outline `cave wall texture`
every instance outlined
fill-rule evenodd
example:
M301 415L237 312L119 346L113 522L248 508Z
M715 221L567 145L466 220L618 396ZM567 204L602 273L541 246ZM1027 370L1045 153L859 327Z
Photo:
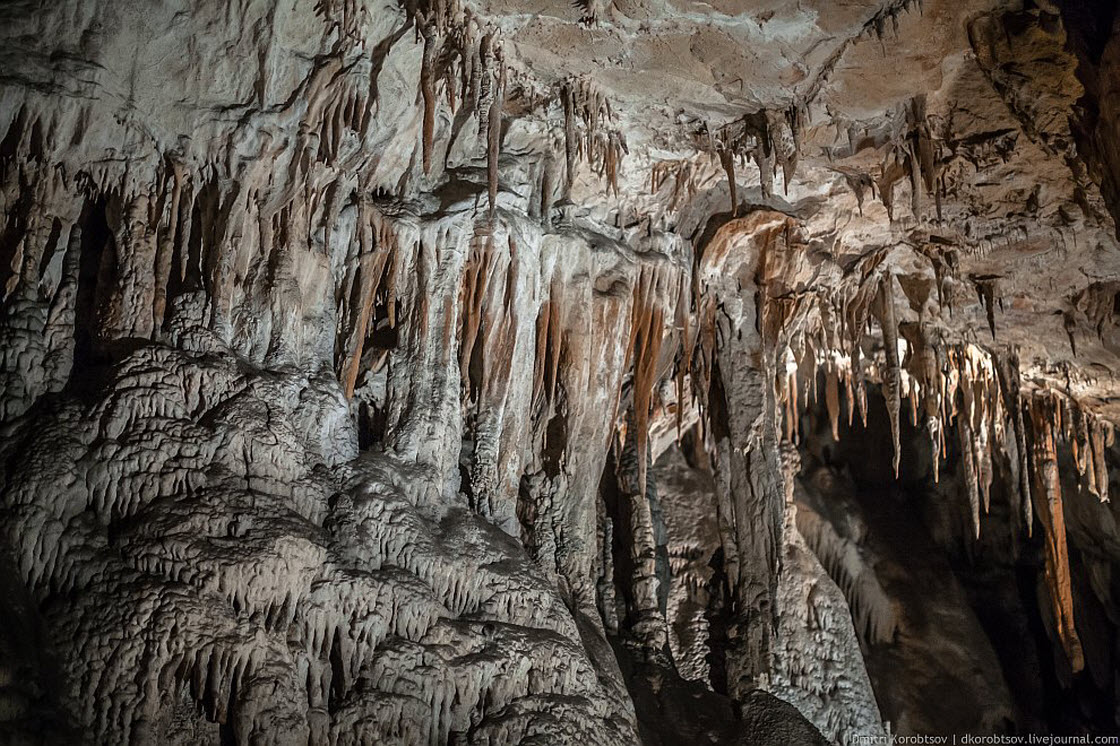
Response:
M0 734L8 743L209 744L847 744L885 733L1115 733L1120 727L1119 514L1112 508L1120 406L1120 16L1111 2L987 0L70 0L7 0L0 10Z

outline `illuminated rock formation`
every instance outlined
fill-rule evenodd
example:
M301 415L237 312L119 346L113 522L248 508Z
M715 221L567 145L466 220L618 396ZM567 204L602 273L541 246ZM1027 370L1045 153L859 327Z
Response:
M0 730L17 742L312 744L840 743L890 732L1115 731L1118 619L1111 572L1120 550L1110 497L1120 362L1120 117L1117 100L1119 22L1110 3L875 0L848 3L711 0L323 0L313 3L66 1L0 6L0 569ZM966 703L951 712L934 701L941 690Z

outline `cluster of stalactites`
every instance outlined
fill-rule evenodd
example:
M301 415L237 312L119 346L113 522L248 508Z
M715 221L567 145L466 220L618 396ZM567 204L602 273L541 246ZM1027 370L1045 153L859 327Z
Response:
M909 178L911 188L912 212L916 217L922 214L924 196L930 194L934 195L938 217L941 213L941 190L938 185L935 145L926 114L925 96L921 95L912 99L906 112L906 132L888 150L881 165L877 182L880 198L889 214L893 219L893 192L895 183L904 178Z
M650 195L657 195L666 184L671 180L672 184L666 204L667 210L672 211L692 201L696 197L698 176L703 173L705 169L690 158L668 161L659 161L653 165L650 174Z
M483 386L500 387L508 381L514 356L518 265L518 246L512 234L507 236L508 260L503 268L499 266L499 253L493 250L493 235L475 235L464 273L461 301L463 319L460 340L460 367L463 389L470 404L477 407L480 399L480 390ZM471 374L472 364L479 353L482 357L477 361L482 370L481 380L474 380ZM501 288L501 305L486 303L496 298L490 287L497 282ZM555 386L555 370L550 382Z
M870 375L881 381L894 381L900 388L902 374L899 356L898 328L893 309L892 278L881 270L882 255L869 256L858 272L864 279L853 293L838 293L828 298L805 294L786 294L767 298L762 309L765 329L782 350L777 359L775 393L787 440L797 442L801 412L817 395L816 371L821 368L825 374L825 395L834 435L839 438L840 388L847 394L849 427L857 408L864 426L867 418L866 378ZM877 314L884 329L884 347L888 347L885 366L877 366L874 359L865 359L863 343L872 319ZM897 413L891 410L892 431L897 432Z
M738 196L735 165L744 165L753 159L759 171L761 189L765 198L773 194L773 182L777 169L781 168L786 191L795 172L800 152L800 138L806 110L797 103L784 110L761 110L748 114L715 130L707 126L698 134L698 142L701 147L718 157L728 179L733 215L738 212Z
M655 265L642 270L635 286L628 349L628 356L633 365L632 388L636 452L640 455L646 453L649 428L649 417L654 405L654 398L657 384L661 377L662 348L667 313L675 309L678 323L687 316L682 308L686 283L685 276L670 265L663 267ZM638 489L644 494L646 487L646 459L638 458ZM682 377L684 368L682 364L677 376L678 398L683 387ZM680 339L681 350L688 349L687 339ZM689 328L686 322L681 333L687 338Z
M866 427L866 382L880 381L884 396L891 396L888 381L897 380L896 406L907 400L915 428L923 424L931 440L935 480L947 451L946 426L956 426L962 475L974 537L979 538L981 514L989 511L996 456L1001 452L1010 468L1011 484L1007 485L1012 511L1028 534L1036 517L1045 534L1046 584L1051 601L1055 635L1075 673L1084 666L1084 657L1073 623L1073 606L1057 448L1064 440L1073 457L1081 490L1105 502L1109 497L1106 451L1114 443L1114 426L1070 397L1050 389L1021 392L1018 361L1014 352L999 355L972 343L955 345L933 343L919 324L904 324L891 335L884 330L885 343L896 353L862 357L858 343L845 350L805 343L797 352L789 345L780 357L775 384L776 399L784 417L786 438L797 441L800 412L818 398L818 377L824 382L824 396L834 440L840 437L841 397L847 397L849 427L857 409ZM897 423L892 421L896 466L899 457Z
M454 118L449 141L453 141L467 120L472 116L477 119L480 142L484 143L487 163L489 208L492 217L496 206L502 123L507 102L509 69L505 62L496 30L481 27L478 21L454 0L410 8L409 16L424 44L418 95L423 103L422 142L422 161L425 174L430 172L435 148L436 112L442 100L446 102ZM619 193L618 174L628 149L624 133L615 123L615 116L605 94L589 78L574 76L559 82L559 97L563 110L564 143L566 170L564 195L570 194L578 163L585 161L615 195Z
M993 478L993 454L996 448L1005 447L1006 428L1002 394L995 362L990 354L973 344L947 349L945 370L939 377L943 406L939 416L937 430L941 435L940 452L944 451L944 423L949 415L955 419L959 443L962 468L970 509L971 523L975 537L979 537L981 506L986 515L990 507L990 491ZM1013 489L1012 494L1029 501L1029 495L1020 495ZM938 459L934 459L936 477L938 473Z
M865 33L873 33L881 42L887 34L887 23L891 24L891 30L897 38L899 32L898 18L904 12L909 12L912 6L916 6L920 13L923 9L923 0L894 0L879 11L865 25Z
M669 262L659 262L642 266L633 284L630 308L629 331L625 349L626 364L630 372L629 387L629 412L618 411L625 392L620 391L613 420L618 445L625 444L632 430L635 452L641 455L649 450L651 418L655 412L672 412L677 421L677 434L679 439L684 409L684 397L693 393L687 376L692 355L689 293L691 288L691 276L678 265ZM660 384L671 373L673 377L677 401L668 406L662 396ZM647 463L639 457L635 471L639 493L644 494L647 486Z
M700 414L698 440L712 453L716 443L711 438L713 425L719 429L722 415L712 405L711 390L717 379L718 349L721 343L720 319L724 314L719 293L708 284L712 279L733 272L728 268L741 260L740 247L730 241L716 240L706 248L692 285L687 289L694 303L693 308L683 301L677 307L688 312L680 314L677 325L683 332L677 370L678 412L693 409ZM769 352L755 360L761 370L770 371L782 363L775 351L784 347L784 328L791 319L803 311L809 295L789 293L784 281L791 273L789 264L799 253L788 249L800 238L794 232L792 219L774 212L759 211L738 219L740 226L752 235L752 250L757 249L750 278L758 285L757 294L748 299L755 307L754 325L761 338L761 346ZM686 374L690 385L686 391L683 386Z
M842 168L838 169L856 198L861 215L867 193L881 201L890 219L894 220L895 206L894 192L897 184L908 182L910 188L911 210L914 216L922 218L926 198L933 197L937 218L941 219L941 202L946 189L942 174L938 142L926 112L925 95L919 95L911 99L902 109L898 117L899 124L891 137L882 143L885 148L880 164L869 172ZM853 126L849 126L847 152L852 155L861 148L861 133ZM831 158L836 152L830 148L828 153Z
M591 26L599 23L604 13L610 9L614 0L574 0L572 5L581 11L581 21L584 25Z
M1035 392L1025 399L1024 405L1032 421L1042 417L1050 417L1056 440L1063 440L1069 445L1078 473L1079 486L1102 502L1109 501L1109 483L1106 459L1106 450L1114 444L1115 435L1112 423L1082 407L1077 401L1070 397L1050 389Z
M1053 613L1051 630L1064 650L1073 673L1084 668L1084 654L1074 623L1074 609L1063 505L1064 497L1059 476L1058 445L1063 440L1068 444L1077 468L1079 487L1104 502L1109 499L1109 480L1105 452L1115 442L1112 424L1086 411L1074 399L1050 390L1040 390L1025 398L1023 408L1031 425L1031 482L1035 495L1035 512L1044 531L1045 579Z
M585 161L602 178L606 180L608 191L618 195L618 175L623 158L628 151L624 135L614 124L615 118L608 99L589 78L574 76L562 81L560 88L560 96L563 107L564 121L564 143L567 172L565 194L570 193L579 160Z
M482 27L476 19L455 0L428 0L408 7L409 17L424 45L418 92L423 103L422 142L422 158L424 173L430 172L434 149L436 112L441 100L445 100L454 118L449 143L471 116L477 119L480 142L484 143L488 170L488 192L490 212L494 211L497 195L498 158L500 149L502 118L506 102L507 72L500 43L494 30Z
M781 356L775 395L783 411L786 439L797 442L801 411L818 399L818 372L824 383L826 404L833 436L838 441L842 394L847 396L849 427L857 410L866 427L866 385L869 380L884 384L890 378L898 379L898 403L909 402L912 426L927 428L934 455L934 479L939 478L939 463L947 457L946 425L953 424L957 427L973 514L974 531L979 534L979 506L987 512L991 482L993 449L1004 447L1015 457L1015 465L1025 464L1025 422L1030 422L1032 402L1040 396L1054 398L1055 430L1069 445L1078 470L1079 484L1090 494L1105 502L1109 496L1105 454L1114 437L1112 423L1082 407L1075 399L1048 389L1029 397L1020 397L1017 363L974 344L951 345L930 343L915 324L901 326L901 334L893 335L896 354L864 357L858 344L849 349L821 349L808 342L797 352L789 345ZM1029 531L1030 502L1020 512ZM897 448L898 432L891 434Z

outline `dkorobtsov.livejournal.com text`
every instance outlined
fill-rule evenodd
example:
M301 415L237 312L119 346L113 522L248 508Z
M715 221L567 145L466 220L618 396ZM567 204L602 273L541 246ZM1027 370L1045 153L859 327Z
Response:
M959 734L955 735L900 735L878 736L857 736L853 742L857 746L872 746L882 744L894 746L1005 746L1020 745L1043 746L1120 744L1120 736L1101 736L1081 735L1069 736L1030 734L1024 735L986 735Z

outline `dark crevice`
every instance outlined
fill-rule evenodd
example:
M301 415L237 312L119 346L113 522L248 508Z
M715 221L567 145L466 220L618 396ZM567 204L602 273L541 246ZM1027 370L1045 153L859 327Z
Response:
M100 378L98 374L110 360L100 335L100 326L105 298L112 288L105 285L111 280L107 269L115 264L116 246L107 218L107 199L86 200L80 217L81 233L77 290L75 303L74 360L67 388L81 395L96 392Z

